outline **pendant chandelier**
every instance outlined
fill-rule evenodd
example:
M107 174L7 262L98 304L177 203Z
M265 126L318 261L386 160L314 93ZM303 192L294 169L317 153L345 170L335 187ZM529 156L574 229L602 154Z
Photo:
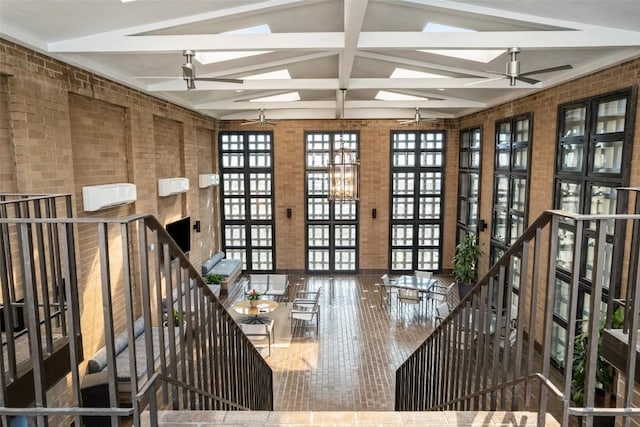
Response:
M344 133L337 137L335 147L340 142L340 147L335 151L329 163L329 190L328 199L334 201L355 201L359 199L359 163L356 153L345 148L345 138ZM342 110L340 115L342 120L344 117L345 89L342 89Z

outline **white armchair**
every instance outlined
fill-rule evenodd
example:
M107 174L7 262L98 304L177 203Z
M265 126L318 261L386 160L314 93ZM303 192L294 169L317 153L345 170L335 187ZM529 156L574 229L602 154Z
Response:
M289 283L288 276L284 274L268 274L268 284L266 292L264 292L264 295L272 296L284 299L284 300L289 301L288 293L289 289Z
M271 355L271 343L275 341L275 336L273 328L274 326L274 320L271 320L267 323L250 324L244 323L240 323L239 325L243 332L254 345L256 347L263 345L265 340L268 347L268 355Z
M297 324L301 322L312 322L315 318L316 326L316 336L319 331L319 321L320 313L318 304L312 305L314 306L296 305L295 304L290 313L291 325L291 331L292 335Z

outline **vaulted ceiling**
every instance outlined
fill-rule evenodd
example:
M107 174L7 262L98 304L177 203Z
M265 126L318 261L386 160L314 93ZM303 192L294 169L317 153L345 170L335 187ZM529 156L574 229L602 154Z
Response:
M219 119L256 119L262 107L267 119L314 118L413 118L418 107L422 118L456 118L567 81L640 55L640 0L483 0L71 0L0 0L0 36L135 88ZM200 78L230 79L239 81L207 81ZM186 50L195 52L193 59L184 55ZM518 48L520 52L509 54L510 48ZM191 60L195 68L182 65Z

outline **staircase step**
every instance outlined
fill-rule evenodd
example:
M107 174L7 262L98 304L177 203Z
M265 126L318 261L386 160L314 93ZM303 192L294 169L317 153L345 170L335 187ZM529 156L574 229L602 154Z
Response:
M467 412L445 411L411 412L296 412L242 411L158 411L158 426L187 427L223 426L248 427L262 426L262 427L295 425L300 426L325 426L329 425L345 427L352 426L436 426L440 427L449 426L517 426L521 427L537 425L537 414L532 412ZM560 425L551 415L547 414L544 426L556 426ZM149 413L142 413L142 426L150 426Z

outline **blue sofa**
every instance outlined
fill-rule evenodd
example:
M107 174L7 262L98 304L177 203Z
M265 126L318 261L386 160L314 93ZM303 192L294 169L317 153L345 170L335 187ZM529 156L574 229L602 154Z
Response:
M221 284L221 290L224 292L228 291L229 286L232 285L241 273L241 261L237 259L226 259L224 252L220 251L215 254L204 262L202 266L202 276L206 279L207 274L217 274L222 276L223 280Z

